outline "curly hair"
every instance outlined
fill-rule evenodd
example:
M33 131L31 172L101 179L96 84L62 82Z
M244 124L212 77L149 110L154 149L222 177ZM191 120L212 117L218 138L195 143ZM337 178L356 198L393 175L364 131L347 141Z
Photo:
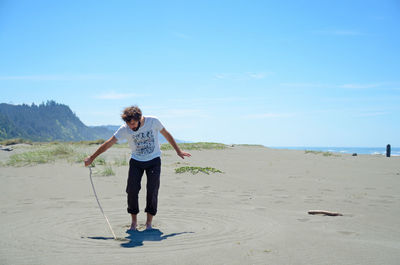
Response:
M136 105L132 106L131 106L124 109L121 115L121 118L126 122L130 122L131 120L140 121L140 120L142 116L142 112L138 106Z

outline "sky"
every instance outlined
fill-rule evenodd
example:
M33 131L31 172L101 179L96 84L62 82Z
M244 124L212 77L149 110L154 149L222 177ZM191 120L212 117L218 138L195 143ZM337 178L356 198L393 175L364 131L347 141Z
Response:
M51 100L67 105L87 125L121 125L120 113L126 106L139 105L144 115L157 116L169 132L177 139L189 141L210 141L231 144L261 144L267 146L328 146L359 147L400 146L400 0L270 1L207 1L98 1L46 1L0 0L0 103L21 104L38 104Z

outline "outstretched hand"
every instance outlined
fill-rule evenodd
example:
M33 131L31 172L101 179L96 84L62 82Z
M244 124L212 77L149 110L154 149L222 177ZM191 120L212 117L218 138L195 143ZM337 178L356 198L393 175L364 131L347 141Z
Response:
M191 157L191 154L186 152L181 151L176 154L181 157L183 159L184 159L186 155L186 157Z

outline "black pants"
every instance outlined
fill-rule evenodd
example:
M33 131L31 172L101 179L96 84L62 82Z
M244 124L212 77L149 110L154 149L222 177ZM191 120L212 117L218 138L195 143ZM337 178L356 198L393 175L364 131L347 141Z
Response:
M135 160L131 158L130 161L129 173L126 190L128 199L127 197L128 206L127 211L132 214L138 214L139 210L138 195L141 188L141 181L144 171L146 171L147 181L146 189L147 189L146 201L146 205L145 212L155 216L157 212L158 192L160 184L161 162L160 156L149 161L144 162Z

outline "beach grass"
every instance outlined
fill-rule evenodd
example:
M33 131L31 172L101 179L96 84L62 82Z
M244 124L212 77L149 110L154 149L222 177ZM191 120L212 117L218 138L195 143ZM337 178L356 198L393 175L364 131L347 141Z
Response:
M114 159L114 165L117 166L127 166L128 164L128 162L126 156L116 159Z
M235 146L250 147L261 147L259 148L265 147L265 146L257 144L235 144L231 146Z
M122 142L124 143L117 143L113 145L113 148L129 148L129 144L125 142L126 143Z
M207 142L197 142L195 143L179 143L178 146L183 150L212 150L210 149L221 150L227 148L227 145L219 143ZM173 150L173 147L168 143L166 143L161 145L161 150L165 150L163 151L169 150Z
M115 173L112 168L111 166L107 166L103 168L99 173L100 175L105 176L114 176L115 174Z
M331 152L315 151L309 150L305 150L305 154L321 154L326 157L333 156L340 156Z
M38 164L43 164L53 162L57 159L61 159L70 157L76 154L75 150L71 147L62 143L61 145L47 146L41 146L31 151L24 152L19 154L15 154L11 155L9 159L5 164L7 166L13 166L17 167L22 166Z
M0 145L9 146L7 145L23 144L32 144L32 141L20 138L14 138L16 139L11 139L0 141Z
M211 173L223 173L223 172L219 170L212 167L201 167L187 166L183 166L185 167L180 167L175 169L175 173L179 174L189 172L193 174L196 174L200 172L204 173L208 175Z
M107 163L104 157L100 156L96 158L92 164L97 165L106 165Z
M104 143L106 141L103 139L97 139L99 140L84 141L74 142L70 142L71 144L80 145L100 145Z
M76 163L83 163L85 158L89 156L88 155L87 153L76 153L73 157L69 159L69 162Z
M82 163L89 154L84 151L88 146L97 145L104 143L103 139L92 141L66 142L51 141L53 142L32 142L22 139L10 139L12 140L2 141L2 145L10 145L20 143L30 143L29 149L25 148L24 152L11 155L8 159L8 161L0 162L0 166L6 166L19 167L40 164L52 163L57 160L64 159L71 163ZM104 166L111 163L116 166L124 166L129 165L125 156L114 160L114 163L107 161L103 156L99 156L92 164L94 166L99 165ZM128 147L128 144L117 144L113 146L121 148Z
M84 146L98 145L102 144L104 140L72 142L60 142L56 141L50 142L31 142L21 139L13 139L7 142L3 142L3 144L31 143L29 150L21 153L11 155L8 160L8 161L0 163L0 166L9 166L18 167L39 164L53 163L57 160L64 159L71 163L81 163L88 155L87 153L78 151L81 149L86 147ZM182 150L221 150L227 148L228 146L220 143L206 142L197 142L195 143L182 143L178 144ZM93 166L99 165L104 166L108 165L121 166L127 166L128 164L126 157L114 159L113 163L105 160L105 158L100 156L93 162ZM169 143L161 145L161 150L173 150L172 146ZM122 148L127 148L128 144L126 143L114 145L117 147ZM213 171L201 170L200 169L196 172L211 172ZM190 170L194 172L197 170Z

